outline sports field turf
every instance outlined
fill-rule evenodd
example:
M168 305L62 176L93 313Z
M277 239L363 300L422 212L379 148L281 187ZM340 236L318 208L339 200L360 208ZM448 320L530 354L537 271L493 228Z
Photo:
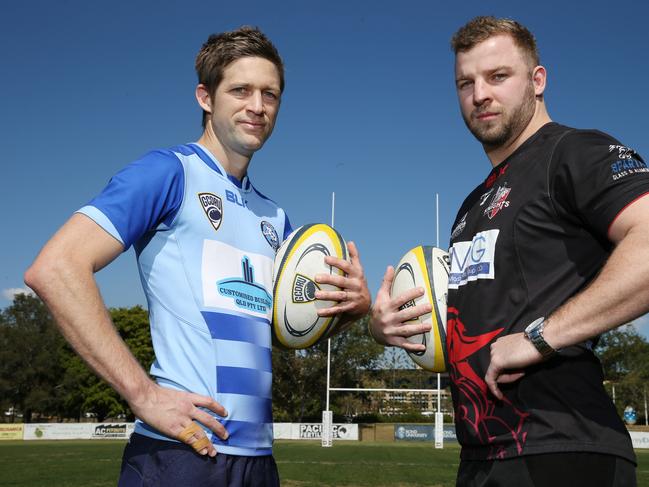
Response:
M410 444L341 442L335 444L333 448L321 448L319 442L277 441L274 447L283 487L332 486L369 486L376 487L453 486L459 451L457 446L448 445L442 450L435 450L431 444L417 443ZM52 441L32 442L2 441L0 445L0 485L7 487L115 487L124 441ZM649 487L649 450L638 450L638 486Z

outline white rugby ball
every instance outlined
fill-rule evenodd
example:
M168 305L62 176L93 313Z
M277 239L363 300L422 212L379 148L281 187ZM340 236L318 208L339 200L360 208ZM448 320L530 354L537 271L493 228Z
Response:
M343 259L349 260L346 242L333 228L325 224L308 224L300 227L290 234L280 247L275 257L273 273L273 337L277 344L290 349L302 349L313 345L326 336L335 326L340 317L318 317L317 310L333 306L337 302L318 300L314 296L317 290L332 291L340 290L336 286L316 283L314 278L318 274L331 274L344 275L343 271L325 263L324 257L328 255Z
M423 296L405 303L400 309L428 303L432 305L432 312L418 317L407 323L415 323L432 322L432 329L428 332L412 336L407 339L412 343L423 344L427 347L423 352L408 353L412 360L421 367L431 372L445 372L447 365L446 338L446 323L449 265L449 258L446 252L438 248L430 246L418 246L406 253L397 265L391 290L391 297L395 298L416 287L422 287L425 291Z

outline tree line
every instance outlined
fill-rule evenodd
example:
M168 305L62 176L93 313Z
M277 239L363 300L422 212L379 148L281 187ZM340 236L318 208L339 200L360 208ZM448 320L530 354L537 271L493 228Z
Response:
M125 401L105 382L96 376L73 351L58 331L49 312L39 298L25 294L18 294L11 305L0 311L0 410L4 421L28 422L48 420L65 421L117 419L134 420L133 416ZM367 316L346 331L331 340L331 386L336 387L431 389L437 387L436 375L420 370L415 370L403 352L393 348L385 349L373 341L367 332ZM320 421L322 411L325 407L327 342L300 352L273 348L273 412L275 422ZM645 384L649 376L649 343L632 327L624 327L604 335L596 349L602 361L606 387L612 395L614 388L616 405L621 415L626 406L632 406L640 413L644 412ZM401 403L385 404L392 400L385 395L366 393L343 394L332 392L330 406L337 421L404 421L425 420L418 405ZM147 310L139 306L128 308L112 308L110 312L115 327L138 361L147 371L154 358L150 336ZM391 411L388 418L384 411Z

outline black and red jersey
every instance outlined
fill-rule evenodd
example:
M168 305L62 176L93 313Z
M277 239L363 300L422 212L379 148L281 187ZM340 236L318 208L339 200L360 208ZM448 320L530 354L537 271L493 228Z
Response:
M617 455L636 462L629 436L602 384L603 378L600 362L592 352L592 342L568 348L544 363L528 368L524 377L513 384L500 385L506 399L500 402L488 391L484 378L489 362L489 345L500 336L520 332L536 318L547 316L586 286L599 272L613 248L607 234L611 224L624 207L649 191L649 169L637 154L606 134L592 130L577 130L549 122L489 174L486 180L469 195L458 212L451 234L447 337L451 384L456 416L456 428L464 459L491 459L560 451L589 451Z

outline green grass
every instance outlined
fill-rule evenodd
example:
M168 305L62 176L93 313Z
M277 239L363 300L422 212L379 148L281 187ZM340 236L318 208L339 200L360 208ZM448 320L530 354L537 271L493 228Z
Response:
M443 450L435 450L431 444L417 443L376 443L338 442L331 448L321 448L319 442L303 441L277 441L275 445L275 454L283 487L336 486L409 487L422 486L453 487L460 452L457 446L447 444ZM124 443L120 441L41 441L37 442L9 441L0 441L0 486L9 487L115 487L118 475ZM638 450L638 486L649 487L649 450Z

